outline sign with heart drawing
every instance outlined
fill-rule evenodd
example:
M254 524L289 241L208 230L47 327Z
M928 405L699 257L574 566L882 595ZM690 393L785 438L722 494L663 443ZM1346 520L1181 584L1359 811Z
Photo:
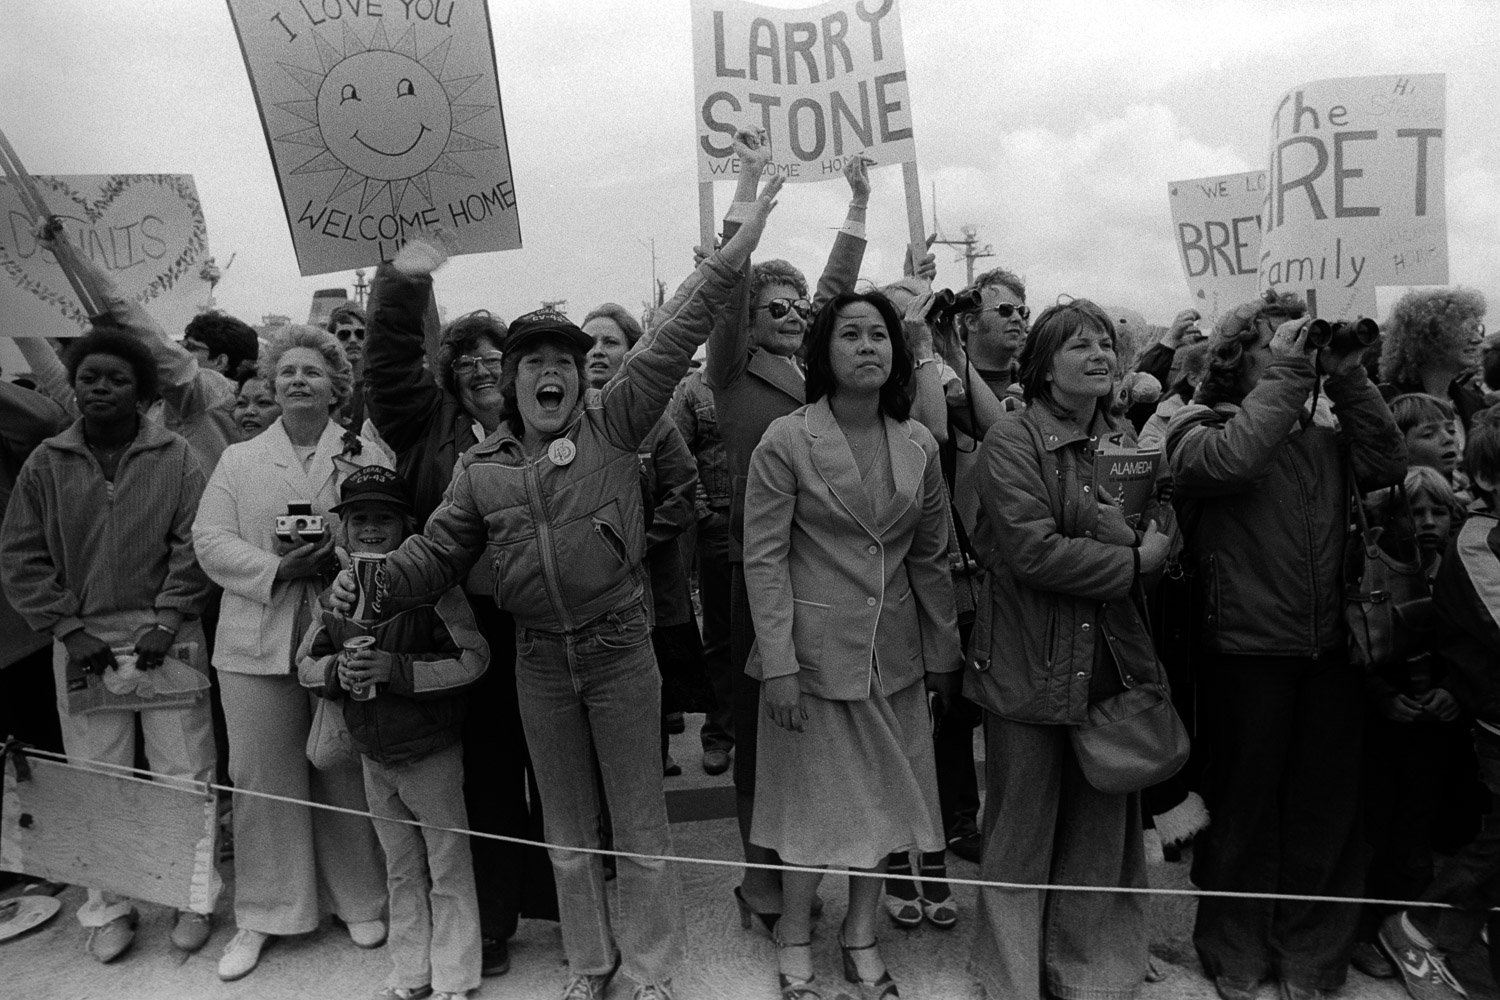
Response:
M171 174L119 175L33 176L36 187L80 254L105 267L122 292L142 303L170 334L177 335L207 301L211 286L199 273L209 254L203 211L191 176ZM35 336L77 336L87 325L87 317L53 255L39 246L33 234L31 220L11 184L0 178L0 337Z

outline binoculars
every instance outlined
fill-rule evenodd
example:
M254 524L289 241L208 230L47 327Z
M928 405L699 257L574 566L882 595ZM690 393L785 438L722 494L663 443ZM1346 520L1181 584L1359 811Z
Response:
M976 290L970 290L955 292L949 289L942 289L934 293L934 298L927 315L928 323L933 324L946 320L950 321L959 314L979 309L982 303L981 293Z
M1380 333L1379 325L1373 319L1361 318L1353 322L1338 321L1333 323L1320 319L1315 319L1309 324L1305 342L1309 350L1329 349L1337 354L1344 354L1371 346L1379 339Z

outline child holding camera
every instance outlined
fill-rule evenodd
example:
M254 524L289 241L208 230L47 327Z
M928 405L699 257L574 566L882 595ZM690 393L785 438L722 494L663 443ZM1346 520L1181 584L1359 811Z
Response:
M484 674L490 655L461 588L454 587L433 603L410 607L371 626L326 610L308 631L297 654L302 684L323 690L324 697L340 701L352 742L361 755L366 795L372 813L384 820L374 825L386 858L390 918L388 946L394 968L378 1000L461 997L480 984L481 932L468 837L447 830L467 829L460 734L465 708L461 695ZM413 529L412 510L396 473L374 465L357 471L341 487L341 503L331 510L342 518L343 544L350 554L384 555L396 549ZM374 632L372 646L350 652L345 641ZM409 826L413 819L432 828Z
M1461 704L1475 716L1473 739L1481 779L1492 794L1492 805L1475 840L1455 855L1419 899L1452 904L1456 909L1411 908L1387 918L1381 926L1379 940L1396 963L1410 994L1423 1000L1467 995L1446 965L1446 956L1471 946L1489 915L1492 937L1499 930L1488 910L1500 885L1500 670L1495 669L1500 647L1500 411L1491 408L1474 416L1465 452L1465 462L1477 499L1438 571L1434 587L1434 603L1439 621L1437 650L1450 667L1450 680ZM1491 967L1500 965L1492 948Z

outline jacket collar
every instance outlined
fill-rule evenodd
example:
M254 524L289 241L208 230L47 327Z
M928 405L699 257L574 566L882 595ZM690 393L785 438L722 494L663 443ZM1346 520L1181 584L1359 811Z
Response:
M1092 437L1101 438L1116 432L1117 428L1102 411L1097 409L1088 433L1081 432L1076 426L1061 419L1046 402L1039 399L1029 404L1023 414L1023 418L1032 422L1039 432L1044 450L1056 451L1069 445L1088 440Z
M269 462L278 468L283 479L300 493L316 478L314 485L319 491L327 478L318 476L318 470L327 469L328 475L336 478L338 472L334 460L342 451L344 429L331 417L317 442L309 468L311 472L305 470L285 429L282 418L278 417L256 440L262 443Z
M878 517L866 494L852 451L825 397L805 407L803 413L805 427L811 439L811 454L813 465L830 489L849 512L870 534L878 538L910 507L921 491L927 459L921 443L913 439L911 421L899 422L884 416L888 451L895 487L895 497L884 508Z
M165 446L176 436L155 421L142 416L136 437L125 450L124 455ZM84 420L80 417L57 434L43 441L44 445L60 450L86 455L90 454L84 435Z
M787 360L760 349L756 349L751 353L747 366L747 371L784 393L799 405L806 402L806 387L805 378L798 374Z

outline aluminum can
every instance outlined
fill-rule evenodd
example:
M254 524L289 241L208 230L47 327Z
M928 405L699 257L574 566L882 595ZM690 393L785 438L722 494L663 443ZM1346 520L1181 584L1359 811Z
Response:
M355 604L348 618L359 624L368 626L376 624L382 620L387 586L385 568L386 554L360 553L351 553L352 574L356 590Z
M377 639L371 635L362 635L347 639L343 645L343 650L348 653L374 648ZM373 699L376 695L374 685L361 685L352 686L349 692L351 698L358 701L367 701Z

